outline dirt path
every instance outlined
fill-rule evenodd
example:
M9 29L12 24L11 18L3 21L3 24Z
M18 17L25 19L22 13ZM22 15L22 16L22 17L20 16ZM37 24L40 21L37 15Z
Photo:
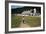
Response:
M21 28L26 28L31 27L26 23L21 22L20 27Z
M23 16L21 23L20 24L20 28L26 28L30 27L25 21ZM24 24L23 22L24 19Z

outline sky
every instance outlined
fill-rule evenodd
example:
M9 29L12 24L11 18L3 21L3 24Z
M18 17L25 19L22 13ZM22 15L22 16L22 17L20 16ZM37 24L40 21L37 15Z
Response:
M16 8L20 8L25 6L18 6L12 5L11 7L12 9Z

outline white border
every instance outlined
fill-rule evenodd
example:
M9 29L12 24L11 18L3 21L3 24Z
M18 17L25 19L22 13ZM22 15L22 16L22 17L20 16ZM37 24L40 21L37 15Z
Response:
M26 4L14 3L9 3L9 31L18 31L29 30L38 30L43 29L43 5L40 5L36 4L38 5L34 4ZM33 7L34 6L41 7L41 27L37 27L27 28L11 28L11 5L15 5L16 7L16 5L21 6L32 6Z

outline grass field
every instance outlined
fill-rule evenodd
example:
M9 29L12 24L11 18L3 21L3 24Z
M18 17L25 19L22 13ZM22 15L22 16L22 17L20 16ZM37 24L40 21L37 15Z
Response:
M41 17L36 17L32 16L34 17L30 16L25 16L24 18L26 23L31 27L37 27L41 25ZM22 16L16 16L12 15L11 18L11 28L15 28L19 27L22 20Z
M36 17L33 16L28 16L26 17L25 18L25 22L27 23L32 27L37 27L41 25L41 18L39 17L34 16Z
M21 22L22 17L20 16L16 16L12 15L11 18L11 27L14 28L19 27L19 26Z

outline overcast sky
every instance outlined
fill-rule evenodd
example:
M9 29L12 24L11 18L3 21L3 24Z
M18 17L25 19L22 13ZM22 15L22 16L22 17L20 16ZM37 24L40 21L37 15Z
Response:
M20 8L25 6L18 6L12 5L11 7L12 9L16 8Z

